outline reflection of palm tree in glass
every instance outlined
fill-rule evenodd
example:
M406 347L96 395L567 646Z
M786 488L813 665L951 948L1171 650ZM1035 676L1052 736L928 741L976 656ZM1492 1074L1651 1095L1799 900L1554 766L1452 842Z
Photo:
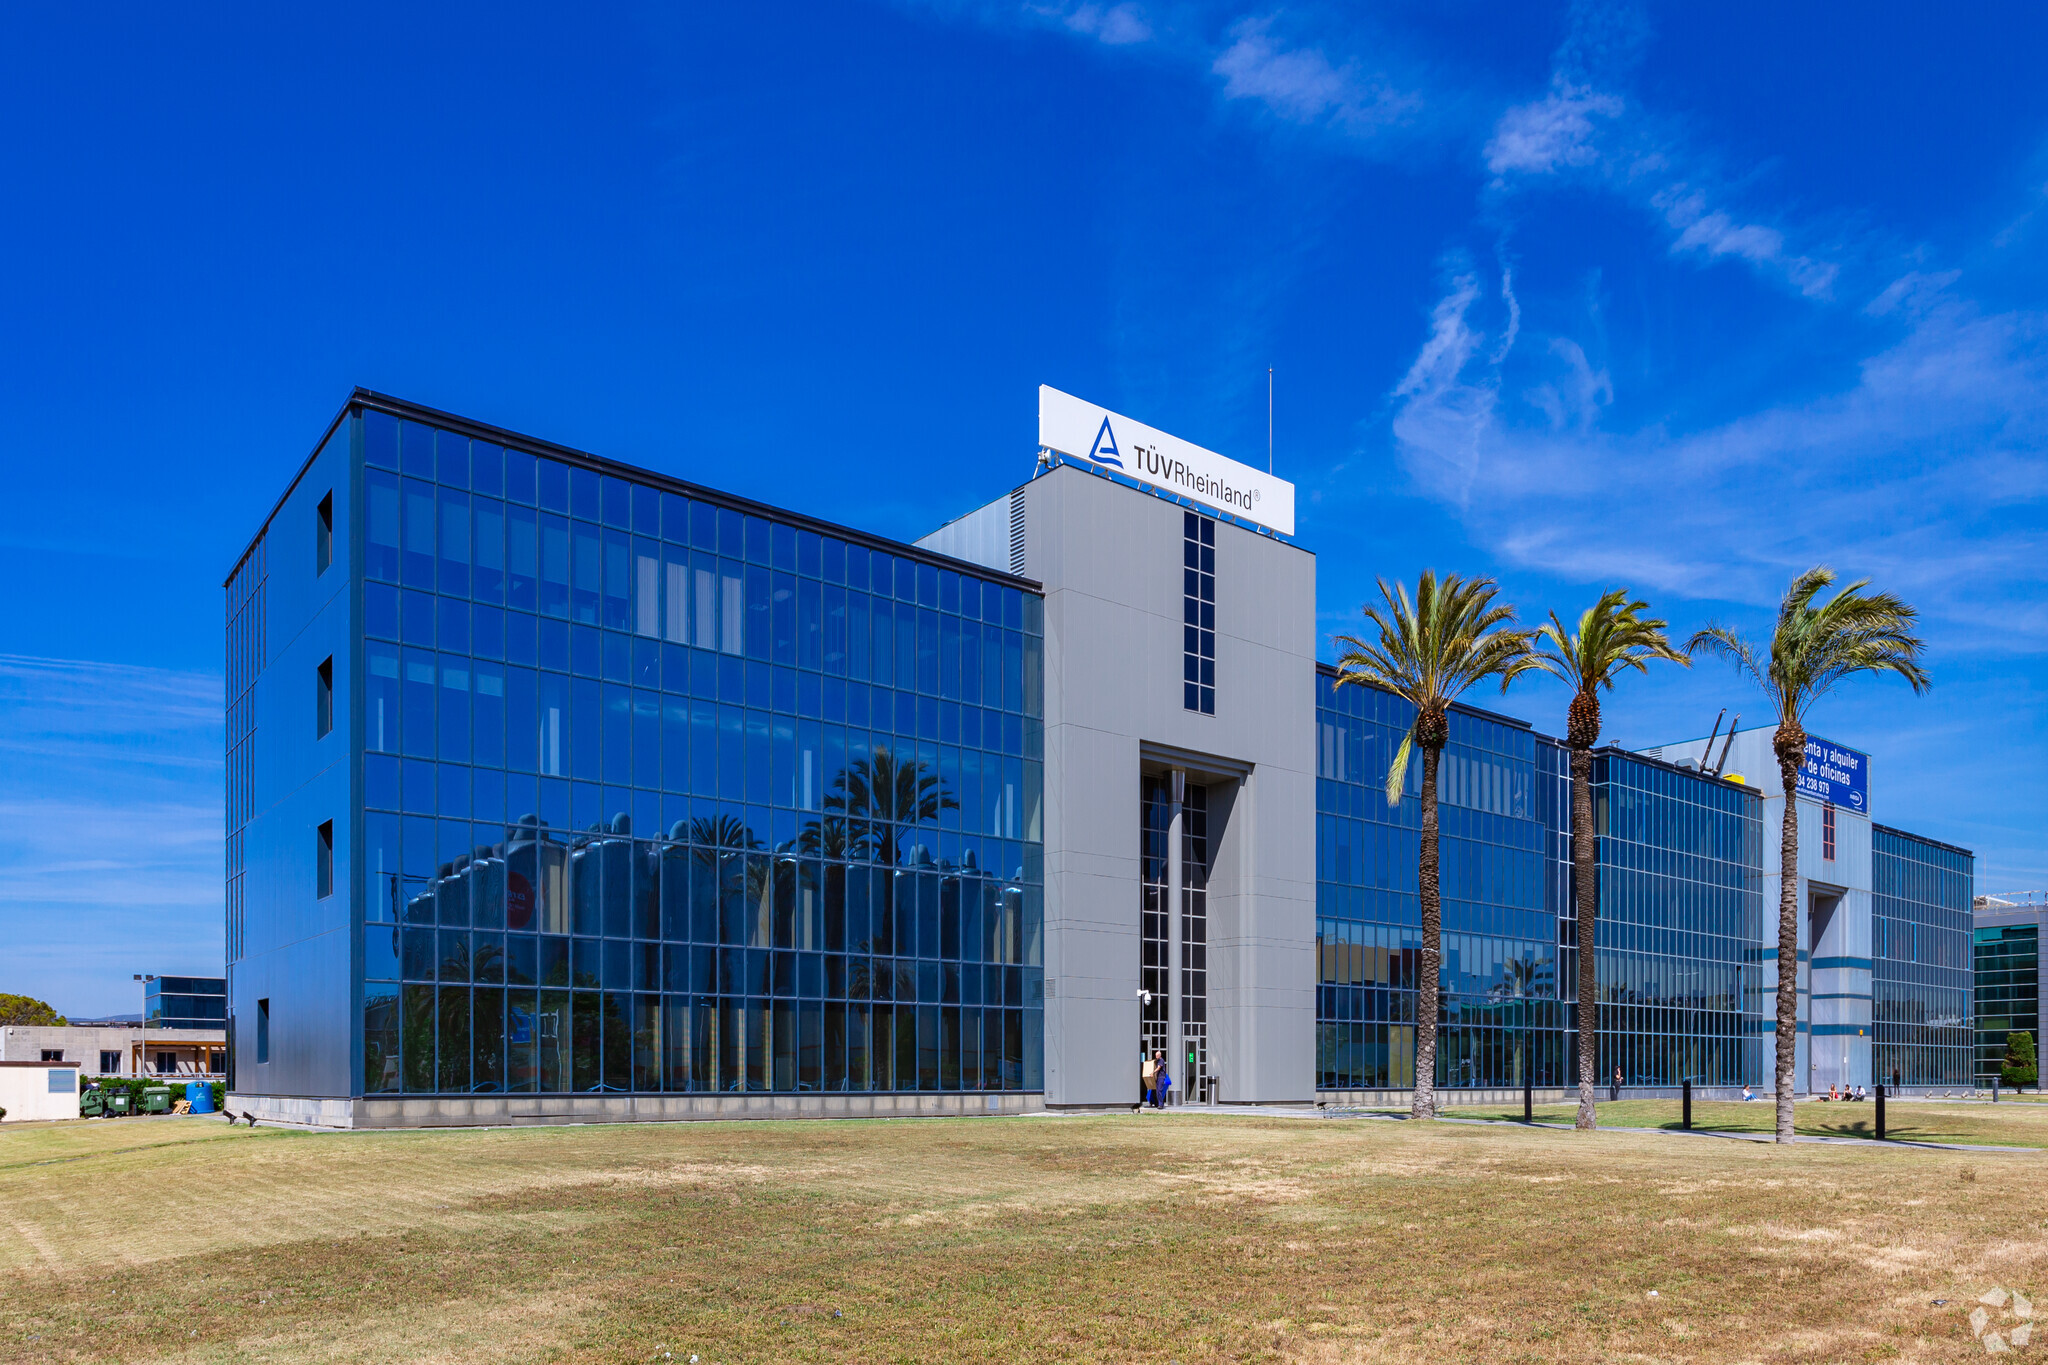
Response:
M761 841L751 827L734 815L724 814L715 818L699 817L692 820L690 827L690 841L699 846L754 850L762 847Z
M899 860L899 825L936 824L941 811L960 808L957 799L930 767L910 756L899 757L885 746L877 746L872 758L856 760L835 777L823 804L827 811L873 821L867 828L866 844L873 861L894 866Z

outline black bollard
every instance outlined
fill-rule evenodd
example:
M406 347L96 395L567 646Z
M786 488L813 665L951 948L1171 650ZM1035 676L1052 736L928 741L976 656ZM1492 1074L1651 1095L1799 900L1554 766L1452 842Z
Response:
M1682 1129L1690 1131L1692 1123L1692 1083L1690 1079L1682 1081Z
M1876 1087L1875 1104L1875 1124L1876 1138L1881 1141L1886 1138L1886 1087L1881 1083Z
M1525 1067L1523 1097L1524 1119L1525 1123L1533 1123L1533 1080L1532 1073Z

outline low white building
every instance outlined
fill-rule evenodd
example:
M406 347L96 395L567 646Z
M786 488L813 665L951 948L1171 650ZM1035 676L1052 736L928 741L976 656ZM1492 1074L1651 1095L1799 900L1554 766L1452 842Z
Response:
M148 1029L137 1025L0 1026L0 1063L60 1063L74 1066L86 1076L156 1076L184 1079L216 1078L224 1075L226 1046L224 1029Z
M0 1061L0 1118L7 1122L79 1118L79 1068L74 1064L34 1061Z

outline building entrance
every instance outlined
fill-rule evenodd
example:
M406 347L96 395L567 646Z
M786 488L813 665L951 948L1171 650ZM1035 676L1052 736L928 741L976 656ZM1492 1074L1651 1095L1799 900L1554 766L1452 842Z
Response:
M1210 859L1207 787L1188 783L1183 772L1176 770L1143 778L1141 824L1143 957L1141 971L1140 1058L1156 1050L1166 1053L1176 1098L1207 1102L1211 1097L1207 1007L1207 878Z

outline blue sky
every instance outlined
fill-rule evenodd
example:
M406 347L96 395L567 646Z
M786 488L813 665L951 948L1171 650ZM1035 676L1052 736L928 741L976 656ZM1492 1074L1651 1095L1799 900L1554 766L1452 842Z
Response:
M1348 629L1376 574L1489 572L1529 616L1629 584L1685 630L1713 617L1760 630L1783 583L1821 560L1921 605L1937 684L1922 700L1893 683L1852 683L1812 716L1813 731L1872 752L1876 818L1978 850L1980 891L2045 885L2043 499L2048 480L2048 91L2036 68L2048 20L2025 6L1787 14L1783 7L1047 3L544 7L21 11L0 54L5 291L0 291L0 582L2 990L28 990L74 1012L139 1009L131 973L214 970L220 959L221 579L351 384L361 384L884 533L911 538L1020 481L1032 465L1035 385L1048 382L1247 461L1264 458L1266 367L1275 367L1277 472L1300 485L1300 540L1318 552L1324 631ZM1609 738L1636 746L1703 733L1723 705L1759 722L1765 707L1721 664L1629 682L1607 705ZM1558 730L1565 696L1533 682L1493 705Z

